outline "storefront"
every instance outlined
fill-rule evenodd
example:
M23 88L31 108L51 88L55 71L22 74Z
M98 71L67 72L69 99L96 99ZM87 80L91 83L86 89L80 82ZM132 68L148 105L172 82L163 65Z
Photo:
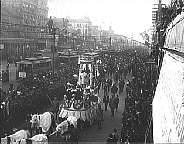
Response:
M44 49L46 45L47 44L43 41L40 41L32 39L16 38L1 38L1 47L4 49L1 49L1 54L2 60L14 61L14 60L22 58L27 57L33 56L34 52L38 51L36 50Z

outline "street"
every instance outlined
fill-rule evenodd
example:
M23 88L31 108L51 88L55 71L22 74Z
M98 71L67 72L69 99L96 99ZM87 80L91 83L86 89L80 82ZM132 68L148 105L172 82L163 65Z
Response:
M110 109L108 106L108 110L103 112L104 114L104 121L102 123L102 129L98 129L96 124L93 125L85 131L80 135L80 144L85 143L87 143L86 142L91 144L96 143L105 143L107 138L110 133L112 133L114 128L115 128L119 131L118 132L120 136L121 128L121 122L122 114L124 111L126 95L126 84L125 84L123 92L119 96L119 102L118 111L116 112L114 117L111 117L111 114ZM99 96L103 99L103 92L102 86L99 93ZM127 80L131 80L131 75L128 75L126 80L125 79L125 83L127 82ZM109 91L109 96L111 96L111 94ZM103 108L104 110L104 106L103 104ZM118 92L119 94L119 89Z

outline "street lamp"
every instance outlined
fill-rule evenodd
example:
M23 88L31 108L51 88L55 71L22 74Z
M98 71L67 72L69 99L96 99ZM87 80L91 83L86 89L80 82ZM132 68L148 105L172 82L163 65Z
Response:
M54 75L54 67L55 69L54 64L54 54L56 50L55 44L56 36L56 32L57 28L52 28L53 41L53 45L51 46L51 50L53 57L53 65L52 70Z
M111 50L111 44L112 40L110 36L109 41L109 47Z

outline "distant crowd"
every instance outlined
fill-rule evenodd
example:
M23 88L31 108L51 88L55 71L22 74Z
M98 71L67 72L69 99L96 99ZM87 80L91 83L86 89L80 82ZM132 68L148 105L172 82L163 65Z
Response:
M104 89L104 96L103 101L105 105L105 111L109 105L111 112L111 116L114 116L114 111L118 109L119 99L119 94L123 92L125 84L126 86L126 92L128 97L126 99L125 110L122 116L122 129L120 137L121 141L128 141L133 142L138 141L140 134L145 133L147 127L149 115L151 111L151 105L154 89L156 85L157 76L157 72L154 67L152 71L150 64L145 63L149 60L149 55L147 51L136 49L129 49L129 50L106 52L99 54L98 58L101 62L99 65L99 76L95 79L97 87L97 91L98 93L101 87ZM73 75L78 73L78 65L70 63L71 64L62 64L61 68L59 68L54 75L50 72L41 72L30 76L21 81L19 86L15 89L11 84L9 91L7 92L0 91L3 93L4 97L1 102L5 101L1 107L1 111L3 111L3 117L4 121L2 122L1 127L3 125L1 133L9 133L11 129L16 126L15 122L19 122L18 126L22 121L26 119L28 114L34 113L38 113L46 111L49 106L51 111L56 112L60 104L56 102L64 99L64 95L67 89L66 86L67 82L76 85L77 79ZM127 74L132 74L133 80L128 82L126 85L125 81ZM113 95L107 95L110 90ZM104 118L100 118L99 127L101 127L100 121Z

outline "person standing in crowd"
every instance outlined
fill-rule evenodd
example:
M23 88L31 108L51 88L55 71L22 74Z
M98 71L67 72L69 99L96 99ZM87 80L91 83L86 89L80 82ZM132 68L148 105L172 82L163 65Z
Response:
M98 108L96 112L97 116L98 129L101 129L102 128L103 114L103 110L101 109L101 105L98 105Z
M129 82L127 82L126 93L127 96L129 97L131 93L131 90Z
M107 88L107 84L105 80L104 85L104 95L107 95L108 91Z
M115 83L114 83L111 89L111 92L114 94L116 94L118 90L118 89Z
M119 83L119 94L121 94L123 92L124 86L125 83L123 79L121 79Z
M126 66L124 70L124 78L126 79L128 73L127 66Z
M59 103L56 97L55 96L52 104L52 108L54 115L55 119L57 119L57 112L59 109Z
M107 111L107 109L109 101L109 96L104 96L103 101L103 102L105 105L105 111Z
M122 123L121 127L121 131L120 135L121 139L121 142L124 142L125 140L125 127L123 123Z
M114 102L116 107L115 106L116 111L116 113L118 108L119 102L119 96L118 95L114 98Z
M115 128L113 131L112 135L113 135L114 140L114 144L118 144L117 143L119 139L119 137L117 129Z
M8 61L6 69L9 69L9 63Z
M117 70L115 73L115 80L117 83L119 79L119 75Z
M110 100L109 107L110 105L111 112L111 116L114 117L114 111L116 107L114 99L114 95L113 95Z
M70 129L71 136L71 140L72 144L78 144L79 137L77 128L75 128L73 124L70 126L71 130Z
M106 79L107 92L108 93L110 88L109 87L108 79Z
M97 92L98 94L100 91L101 83L101 82L98 83Z
M112 84L112 80L110 79L107 80L108 86L108 91L109 91Z
M115 144L114 136L111 134L113 133L109 134L108 138L107 136L107 142L106 140L107 143L105 144Z
M14 87L12 83L11 83L9 87L9 92L13 91Z

